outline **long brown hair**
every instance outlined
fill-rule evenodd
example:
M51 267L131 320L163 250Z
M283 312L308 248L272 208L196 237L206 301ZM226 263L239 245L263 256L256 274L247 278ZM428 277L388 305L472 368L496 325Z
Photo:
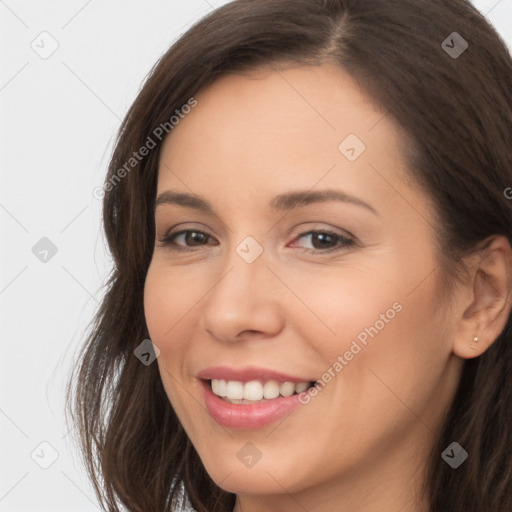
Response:
M502 193L512 185L512 63L506 44L468 0L237 0L211 13L188 30L156 64L122 123L105 182L103 225L114 263L103 300L90 328L69 386L68 409L78 428L83 458L103 508L118 512L120 503L132 512L160 512L177 510L181 488L198 512L232 512L235 496L220 489L209 477L175 414L163 388L156 363L146 366L134 356L134 350L148 335L143 308L143 287L155 240L154 211L160 141L153 130L167 121L199 91L223 74L271 63L319 64L333 60L356 80L360 87L397 121L406 135L404 147L412 177L428 193L434 203L438 219L438 235L447 282L452 282L463 269L460 258L492 234L504 235L512 243L512 203ZM512 510L512 323L510 317L505 329L483 356L465 362L460 384L429 463L425 485L432 511L469 512ZM456 471L442 461L441 452L455 440L471 455ZM454 47L454 31L469 45L461 55L450 54L443 42L450 36L448 48ZM134 152L147 145L150 135L156 144L145 157L126 166Z

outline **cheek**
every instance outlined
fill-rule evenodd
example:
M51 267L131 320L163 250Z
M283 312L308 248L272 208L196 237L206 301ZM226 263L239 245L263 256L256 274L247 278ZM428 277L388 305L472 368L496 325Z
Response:
M188 289L178 283L174 273L167 272L158 265L152 263L147 274L144 291L144 308L146 323L150 338L160 351L159 356L156 361L165 392L174 410L182 424L188 425L187 419L192 413L188 410L189 406L180 391L183 385L179 383L182 379L182 370L185 359L186 338L178 333L183 327L179 321L186 312L185 306Z
M363 350L374 339L385 337L385 333L401 314L403 308L399 299L404 295L399 286L390 283L399 283L398 279L393 280L396 271L391 265L384 269L382 260L380 266L351 265L349 261L337 269L333 267L316 267L309 273L294 272L283 267L280 271L280 275L294 293L282 289L283 297L289 297L286 306L287 315L293 322L301 337L311 343L326 368L347 351L353 350L349 358L358 352L358 359L366 356L365 351L358 348L353 342L357 342Z
M162 353L170 349L174 350L178 347L174 343L179 343L184 336L175 336L176 331L182 330L181 324L185 321L199 301L202 295L201 280L195 279L189 275L176 269L172 271L157 260L150 265L146 278L144 292L144 306L145 318L151 339L155 342L160 341L159 347ZM170 346L168 340L172 340L174 345Z
M197 328L197 314L199 310L201 301L209 287L205 280L198 277L194 278L188 272L171 267L157 258L150 266L147 273L144 290L144 310L147 327L151 339L160 350L160 354L157 361L165 390L177 413L181 416L189 395L182 392L185 386L197 385L190 371L190 348L193 344L192 339Z
M188 296L194 292L188 287L180 284L178 276L152 263L147 274L144 291L144 310L146 323L150 338L161 352L157 360L164 388L173 406L177 405L180 393L176 393L175 378L181 380L181 376L187 343L186 333L183 329L187 319L186 313L190 309Z
M309 307L310 313L302 309L302 333L315 344L315 349L323 365L322 378L335 395L334 399L344 403L348 402L367 417L384 416L390 411L390 419L407 410L404 403L419 409L426 407L431 395L443 378L443 372L450 354L449 327L440 314L436 272L423 281L424 272L420 275L411 263L408 268L405 261L386 265L382 259L380 268L346 268L339 272L304 280L295 278L294 289Z
M450 328L439 313L435 284L433 278L428 282L423 282L421 289L411 294L405 289L388 294L388 303L396 299L393 313L383 311L388 322L369 319L371 324L359 332L366 338L366 345L359 344L363 348L345 370L345 382L353 394L356 403L364 404L365 416L370 417L380 416L382 420L387 417L391 426L398 417L403 424L415 425L419 416L429 425L433 425L437 422L438 414L443 402L450 398L446 378L448 361L450 356ZM383 307L387 305L384 300Z

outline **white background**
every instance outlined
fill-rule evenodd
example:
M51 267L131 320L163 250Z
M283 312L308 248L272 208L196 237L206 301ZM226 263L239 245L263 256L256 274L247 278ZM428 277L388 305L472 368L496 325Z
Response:
M72 359L102 294L101 287L111 261L106 248L100 225L100 202L91 192L102 184L114 137L121 120L149 70L169 45L193 23L227 0L171 0L150 2L90 0L58 2L0 0L0 33L2 53L0 68L0 156L1 168L0 204L1 246L0 286L1 339L0 380L0 512L84 512L100 510L72 444L64 418L64 390ZM512 49L512 0L476 0L475 4L495 26ZM31 249L43 237L50 238L58 252L46 262L40 262ZM31 45L41 52L48 51L58 43L58 49L46 59L41 58ZM37 464L51 464L53 449L58 458L46 469Z

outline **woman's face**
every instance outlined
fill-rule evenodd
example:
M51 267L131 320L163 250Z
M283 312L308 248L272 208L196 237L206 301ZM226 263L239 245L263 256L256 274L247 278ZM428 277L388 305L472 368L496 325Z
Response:
M160 350L158 365L167 396L210 475L223 489L240 494L299 494L332 487L357 486L363 478L367 486L391 485L399 475L410 475L423 462L443 413L451 400L460 372L459 361L451 355L453 328L440 297L441 276L434 244L435 232L432 207L423 192L407 183L407 170L400 150L401 134L391 118L376 108L340 68L326 65L275 70L261 68L250 75L227 75L196 95L197 106L177 124L164 144L160 158L155 219L157 239L145 286L145 313L151 339ZM289 396L318 380L317 389ZM191 196L188 201L174 201L171 193ZM302 192L302 203L286 197ZM180 232L164 246L160 240Z

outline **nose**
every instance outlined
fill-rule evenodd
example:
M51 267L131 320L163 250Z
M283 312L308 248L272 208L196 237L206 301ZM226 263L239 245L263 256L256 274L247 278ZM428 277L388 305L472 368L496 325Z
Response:
M214 339L225 342L235 342L248 339L258 339L276 336L284 326L284 306L279 297L279 282L267 266L268 262L264 251L256 260L249 262L233 249L231 254L226 257L226 263L222 270L211 291L205 298L201 320L203 329Z

